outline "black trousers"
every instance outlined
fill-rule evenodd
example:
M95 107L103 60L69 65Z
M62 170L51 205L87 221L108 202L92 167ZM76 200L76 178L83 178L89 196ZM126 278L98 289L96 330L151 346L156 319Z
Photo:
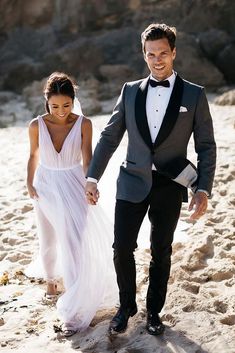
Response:
M113 246L114 250L114 261L119 289L120 305L124 308L133 308L136 304L136 271L134 255L134 251L137 246L137 239L139 230L143 220L147 212L151 223L151 232L150 236L151 244L151 260L149 270L149 282L146 305L148 310L158 313L161 311L165 301L168 281L170 272L173 236L180 213L182 201L182 189L178 184L165 177L161 176L156 172L153 172L153 184L150 192L146 199L139 203L134 203L122 200L117 200L115 210L114 242Z

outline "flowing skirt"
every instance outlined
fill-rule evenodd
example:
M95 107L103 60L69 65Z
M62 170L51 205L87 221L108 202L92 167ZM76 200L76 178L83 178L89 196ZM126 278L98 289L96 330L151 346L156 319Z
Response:
M82 330L88 327L97 310L101 308L107 308L116 304L118 295L115 273L112 258L113 227L99 205L93 206L87 204L84 191L85 179L81 166L67 170L49 170L41 166L36 171L34 186L39 196L38 200L34 202L37 219L40 255L38 260L28 268L27 275L38 277L44 277L47 281L62 277L65 289L64 293L57 301L58 316L71 328ZM38 266L40 261L43 266Z

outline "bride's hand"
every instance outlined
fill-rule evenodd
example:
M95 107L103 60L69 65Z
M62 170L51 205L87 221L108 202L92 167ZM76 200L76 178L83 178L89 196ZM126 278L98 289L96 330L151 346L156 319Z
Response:
M35 199L37 200L39 197L37 193L35 188L31 185L27 184L29 185L27 185L28 191L30 198Z
M97 188L97 183L92 182L88 182L86 183L85 192L88 204L96 205L97 202L99 197L99 192Z

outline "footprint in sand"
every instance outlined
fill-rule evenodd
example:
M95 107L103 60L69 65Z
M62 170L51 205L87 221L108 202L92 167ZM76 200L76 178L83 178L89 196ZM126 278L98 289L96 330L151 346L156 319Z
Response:
M168 322L173 326L175 326L177 323L178 321L179 323L180 319L175 317L171 314L167 313L168 314L163 314L162 319L163 321L167 321Z
M228 243L223 245L223 249L226 251L220 251L218 255L221 259L226 258L233 260L235 260L235 254L233 253L228 252L233 248L234 244L229 242Z
M211 201L211 204L213 208L217 208L216 207L218 203L218 201Z
M211 274L209 275L210 279L216 282L221 282L219 281L227 280L232 278L234 274L233 275L233 271L232 269L230 270L223 270L216 272L218 271L215 271Z
M22 250L22 252L21 250L22 254L28 255L32 255L32 252L28 250Z
M2 219L3 221L7 221L12 219L15 215L16 214L10 213L6 214Z
M235 200L230 200L229 203L230 204L233 206L235 206Z
M225 317L219 321L223 324L225 324L230 326L235 325L235 315L230 315L226 317Z
M182 311L186 312L190 312L195 311L195 305L192 303L191 303L187 305L183 307L182 306Z
M225 189L221 189L219 192L220 195L222 196L226 196L227 194L227 190Z
M12 246L13 246L18 243L18 239L17 238L13 238L7 237L5 238L3 238L2 241L3 243L8 244Z
M31 264L32 258L27 258L29 259L24 258L26 259L20 260L18 261L20 265L28 265L30 262Z
M0 232L5 232L10 230L10 228L8 227L4 228L0 228Z
M25 220L25 217L21 216L18 216L14 218L14 221L18 221Z
M35 235L28 235L27 238L27 240L35 240Z
M183 284L182 282L182 288L185 290L194 294L198 294L199 292L199 288L201 287L197 284L194 284L187 281L186 280Z
M226 238L227 237L229 238L231 235L231 229L227 228L221 224L219 228L218 225L216 228L214 225L214 234L218 233L218 234L222 235Z
M10 252L9 256L8 256L5 258L11 262L18 262L20 260L25 260L25 254L19 253L15 253L11 254Z
M225 169L229 168L229 164L222 164L224 165L220 165L220 167Z
M6 252L1 252L0 255L0 261L1 261L6 257L8 253Z
M2 204L2 205L6 206L10 206L11 204L11 203L7 201L3 201Z
M31 205L26 205L21 209L21 213L24 214L31 211L32 209L33 211L33 206Z
M226 313L228 308L228 305L225 303L221 301L217 300L216 300L213 304L216 311L222 313Z
M215 223L219 223L223 222L226 216L227 215L223 215L215 217L211 217L207 220L210 222Z

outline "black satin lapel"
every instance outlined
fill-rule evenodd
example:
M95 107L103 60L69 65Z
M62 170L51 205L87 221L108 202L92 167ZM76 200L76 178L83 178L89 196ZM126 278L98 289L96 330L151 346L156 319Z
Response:
M175 82L170 99L164 118L160 129L154 144L154 148L158 147L169 135L173 128L175 124L179 114L179 111L181 104L183 94L184 84L183 80L177 75L175 81Z
M135 104L135 113L136 123L139 131L142 137L145 142L150 148L152 151L152 142L148 124L147 120L146 109L146 99L148 87L148 79L145 79L140 85L136 95Z

